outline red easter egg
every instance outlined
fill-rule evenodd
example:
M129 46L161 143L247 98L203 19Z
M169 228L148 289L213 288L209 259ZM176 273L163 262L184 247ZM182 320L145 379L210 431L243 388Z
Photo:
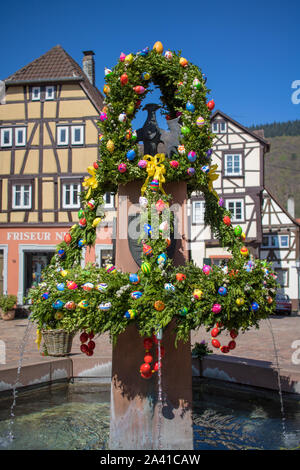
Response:
M98 169L99 167L98 163L96 162L94 162L93 165L94 169Z
M176 275L176 279L179 281L184 281L186 279L186 275L182 273L177 273Z
M87 345L86 344L82 344L80 347L80 349L82 353L86 353L88 350L89 349Z
M217 328L220 328L224 325L220 322L217 322L216 325Z
M85 343L89 338L88 334L84 332L82 334L81 332L80 339L81 343Z
M121 75L120 80L120 81L122 85L126 85L128 82L128 75L125 73Z
M91 349L89 349L86 351L86 355L88 356L92 356L94 353L95 352Z
M235 349L236 345L236 342L233 340L228 343L228 348L231 350Z
M64 240L68 245L72 240L72 235L71 237L70 233L66 233L68 234L65 234L64 239Z
M153 356L152 358L151 354L147 353L144 357L144 362L147 363L151 363L153 360Z
M171 160L173 161L170 161L170 165L171 167L176 169L177 167L178 169L179 163L179 162L175 160Z
M94 350L96 345L94 341L90 340L87 344L89 350Z
M222 346L220 349L222 353L229 353L230 350L228 346Z
M93 339L95 335L93 334L95 333L91 332L88 334L89 339Z
M210 100L207 104L207 108L210 110L214 110L213 109L215 106L214 100Z
M212 339L212 346L216 348L220 348L221 344L220 344L219 340L215 339Z
M85 227L87 223L86 218L81 218L79 221L79 225L83 227Z
M217 328L213 328L211 332L211 336L214 337L218 336L218 335L220 332L221 331Z
M152 348L153 344L153 342L151 338L145 338L143 344L144 344L144 348L148 350Z
M142 374L149 375L147 374L151 373L151 367L149 363L143 363L140 367L140 373Z
M159 364L157 360L154 364L153 370L156 372L159 370Z
M238 332L236 330L232 329L230 332L230 335L232 339L234 339L238 336Z
M154 333L152 336L152 339L153 343L158 344L158 341Z
M224 216L223 221L225 224L225 225L230 226L231 224L231 220L229 216Z
M152 372L151 370L148 374L142 373L141 372L141 377L144 379L150 379L152 376Z

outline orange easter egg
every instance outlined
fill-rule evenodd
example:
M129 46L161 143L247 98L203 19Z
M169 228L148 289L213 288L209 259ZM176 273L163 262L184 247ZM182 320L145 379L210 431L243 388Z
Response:
M154 51L155 49L157 53L162 54L163 50L163 46L161 42L159 41L158 41L154 44L153 49Z

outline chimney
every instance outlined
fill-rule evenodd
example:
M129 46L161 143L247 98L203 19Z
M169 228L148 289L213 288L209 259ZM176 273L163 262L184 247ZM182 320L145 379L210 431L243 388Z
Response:
M95 63L93 55L94 56L95 55L93 51L89 50L90 51L83 51L82 67L84 72L87 76L92 85L95 85Z
M287 205L287 210L290 215L294 218L295 216L295 201L293 196L289 196L288 198Z

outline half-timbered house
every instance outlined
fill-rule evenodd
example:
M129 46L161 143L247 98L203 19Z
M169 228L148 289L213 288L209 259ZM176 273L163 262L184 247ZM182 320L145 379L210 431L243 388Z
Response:
M0 106L0 172L1 176L0 191L0 253L3 264L3 291L18 294L18 303L22 304L24 295L34 280L39 281L41 270L51 257L57 243L63 239L64 234L74 222L78 220L77 213L80 206L79 194L81 190L81 183L86 173L87 166L98 158L98 132L97 121L103 105L103 97L95 85L94 52L88 51L84 52L82 69L78 64L61 46L56 46L40 57L14 73L5 80L5 98ZM105 235L96 252L105 255L105 247L111 246L111 235ZM108 207L113 202L108 200Z

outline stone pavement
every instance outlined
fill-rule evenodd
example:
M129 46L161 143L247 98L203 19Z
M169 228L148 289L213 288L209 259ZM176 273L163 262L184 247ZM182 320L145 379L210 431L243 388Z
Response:
M291 370L289 371L300 372L300 364L293 363L292 358L293 352L296 356L296 349L292 349L292 344L297 340L299 341L298 350L298 362L300 362L300 314L291 316L272 316L269 321L267 320L262 321L258 330L252 329L240 335L237 339L237 345L236 349L227 354L226 357L234 357L267 361L272 364L276 364L270 325L273 331L280 369ZM28 323L28 319L16 319L12 321L6 321L0 320L0 339L5 343L6 349L6 366L0 364L0 375L2 369L7 366L16 367L18 364L20 353L19 353ZM42 348L39 352L35 342L36 336L36 329L34 325L30 324L24 355L23 365L38 362L44 362L52 359L41 356ZM94 359L101 358L111 358L112 350L108 334L104 334L95 339L96 345ZM206 340L210 344L210 334L203 329L192 333L192 344ZM87 361L90 359L81 353L80 348L79 334L74 339L72 351L72 356L85 356ZM219 338L221 344L228 344L229 336L224 333ZM222 353L214 349L214 354L224 356Z

